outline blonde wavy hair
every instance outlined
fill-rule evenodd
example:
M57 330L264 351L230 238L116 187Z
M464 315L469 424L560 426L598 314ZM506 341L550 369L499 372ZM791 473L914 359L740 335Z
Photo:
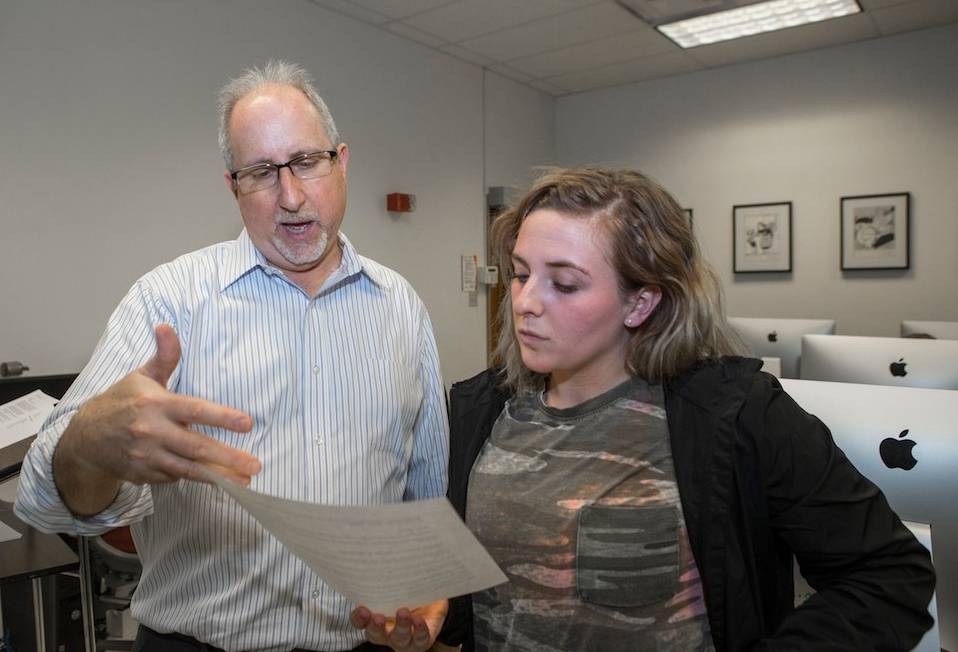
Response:
M612 265L618 274L620 291L624 299L644 286L657 286L663 292L659 304L640 328L632 329L624 366L629 374L658 385L703 360L746 354L745 346L726 320L721 282L715 272L702 256L688 215L672 195L650 177L636 170L596 167L571 168L547 168L519 202L495 218L491 230L492 247L503 268L503 277L510 285L513 272L511 258L522 222L534 210L547 209L592 220L607 235ZM506 383L517 390L542 389L546 378L524 366L514 329L511 296L507 286L499 313L501 328L495 360L503 367Z

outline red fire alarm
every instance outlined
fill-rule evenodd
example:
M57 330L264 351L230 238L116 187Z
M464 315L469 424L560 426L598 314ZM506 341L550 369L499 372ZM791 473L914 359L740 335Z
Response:
M392 193L387 195L387 210L390 212L413 212L415 209L415 195L400 193Z

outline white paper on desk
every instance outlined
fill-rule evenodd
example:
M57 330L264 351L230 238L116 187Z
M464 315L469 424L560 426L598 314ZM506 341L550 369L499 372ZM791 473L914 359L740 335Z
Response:
M37 390L0 406L0 448L13 444L36 434L47 417L52 411L58 400L46 394L41 390Z
M253 516L291 552L302 560L330 586L356 604L365 606L375 612L391 615L400 607L414 608L437 600L471 593L505 582L507 578L461 520L447 498L369 506L335 506L300 502L260 494L207 471L209 477Z

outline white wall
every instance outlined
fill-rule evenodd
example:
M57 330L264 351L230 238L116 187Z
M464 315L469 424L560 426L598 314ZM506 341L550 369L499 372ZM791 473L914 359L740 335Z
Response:
M555 99L550 96L488 71L485 75L485 165L486 187L504 187L507 201L514 201L525 191L535 177L536 168L555 164Z
M958 120L958 79L950 62L958 58L958 26L679 77L554 99L509 80L299 0L277 0L266 5L245 0L4 0L0 5L0 360L21 360L36 374L78 371L89 355L113 306L138 275L181 253L237 235L242 223L223 181L216 143L215 93L221 84L247 66L279 55L300 62L314 74L351 150L346 232L362 252L399 270L419 289L433 317L447 385L485 367L485 293L474 308L460 289L459 260L462 254L484 254L485 188L502 186L517 194L530 182L534 165L613 161L649 170L691 207L707 253L726 280L732 312L744 315L829 315L838 318L840 332L893 335L899 318L956 319ZM912 268L906 272L839 272L838 203L842 195L910 191L913 199ZM731 274L731 208L734 204L793 200L795 270L788 276ZM385 211L385 194L396 191L417 194L418 211L400 218Z
M899 319L958 320L958 72L958 24L853 45L559 98L557 102L557 157L562 164L605 163L635 166L653 175L694 211L694 223L707 255L725 281L730 313L742 316L836 317L839 333L897 336ZM841 196L910 192L912 197L911 268L906 271L840 271L839 208ZM793 201L793 272L789 274L732 274L732 209L733 205Z
M313 73L350 149L349 200L344 230L361 252L397 269L413 283L427 304L434 323L447 385L485 366L485 298L471 308L460 284L460 255L482 254L485 207L482 73L479 68L299 0L256 2L248 0L4 0L0 5L0 360L19 360L31 367L31 374L74 372L85 363L117 301L139 275L179 254L235 236L243 225L224 181L216 141L215 95L220 85L246 67L276 56L298 61ZM400 217L386 213L385 196L392 191L416 194L417 211ZM501 92L491 104L506 115L513 100Z

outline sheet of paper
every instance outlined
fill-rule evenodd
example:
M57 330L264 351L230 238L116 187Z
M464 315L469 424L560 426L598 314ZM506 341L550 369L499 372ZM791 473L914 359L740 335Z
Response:
M302 560L330 586L358 605L363 605L376 612L392 615L400 607L412 608L438 600L471 593L505 582L507 578L465 525L447 498L371 506L336 506L298 502L257 493L207 471L207 475L252 515L291 552Z
M35 391L0 406L0 449L36 434L47 417L52 411L58 401L40 390Z

